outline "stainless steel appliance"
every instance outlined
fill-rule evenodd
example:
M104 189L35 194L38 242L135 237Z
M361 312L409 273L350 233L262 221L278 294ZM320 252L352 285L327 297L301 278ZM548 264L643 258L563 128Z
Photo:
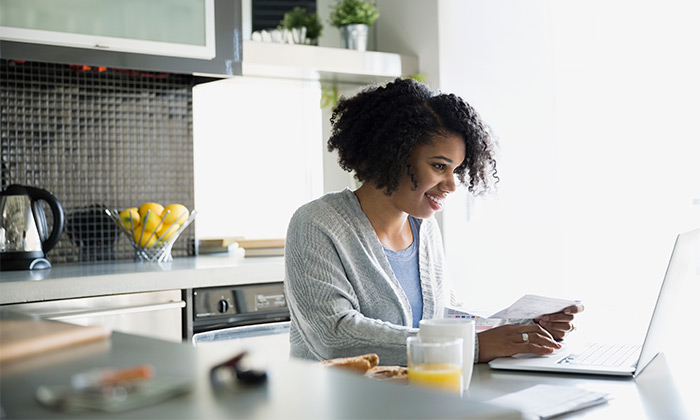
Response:
M246 339L250 342L264 340L264 337L288 334L289 330L289 310L287 304L282 281L273 283L255 284L196 289L192 290L192 331L192 340L195 345L199 343L227 340Z
M56 245L63 231L64 223L64 212L60 203L52 194L45 190L27 186L11 185L0 194L0 270L44 269L52 267L45 254ZM46 216L40 201L46 202L50 207L53 217L52 232L48 232Z

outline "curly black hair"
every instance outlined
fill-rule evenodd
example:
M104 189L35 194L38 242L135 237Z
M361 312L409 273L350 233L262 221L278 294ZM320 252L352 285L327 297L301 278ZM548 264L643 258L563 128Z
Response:
M417 188L417 183L410 169L410 156L416 145L429 144L436 138L454 134L460 135L465 139L466 153L464 162L454 170L458 179L473 195L478 195L490 189L499 180L494 159L496 142L489 129L472 107L456 95L434 92L424 85L414 80L398 78L384 86L370 86L351 98L341 97L331 117L332 132L327 144L330 152L337 150L339 155L338 163L345 171L354 171L358 181L371 183L391 195L398 187L403 176L408 174Z

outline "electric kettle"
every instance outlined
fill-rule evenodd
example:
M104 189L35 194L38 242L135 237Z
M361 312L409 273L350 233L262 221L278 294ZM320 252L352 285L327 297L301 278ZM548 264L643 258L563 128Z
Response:
M0 194L0 270L46 269L52 267L45 254L56 245L64 229L64 212L60 203L52 194L45 190L27 186L11 185ZM53 223L52 232L48 232L46 217L40 201L45 201L49 206L53 215Z

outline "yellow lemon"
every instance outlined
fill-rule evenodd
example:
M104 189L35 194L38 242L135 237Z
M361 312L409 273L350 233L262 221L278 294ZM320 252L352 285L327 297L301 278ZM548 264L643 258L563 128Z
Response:
M139 213L143 219L148 210L151 210L151 214L153 214L159 217L162 217L162 215L164 208L161 204L156 203L152 202L148 202L141 205L139 209Z
M157 241L157 235L153 231L143 230L143 226L138 226L134 231L134 239L136 243L140 246L144 248L149 248L154 245Z
M189 215L189 211L185 205L179 204L170 204L164 208L163 215L164 219L164 223L169 225L175 223L182 224L188 219Z
M157 232L160 241L166 242L173 238L175 234L179 231L180 227L179 225L167 225L163 223Z
M146 214L142 215L142 224L147 231L155 232L158 228L161 223L161 217L151 212L147 212Z
M135 208L130 208L123 211L119 213L120 218L124 226L127 230L131 230L133 226L134 227L139 226L141 218L138 212L138 209L134 207Z

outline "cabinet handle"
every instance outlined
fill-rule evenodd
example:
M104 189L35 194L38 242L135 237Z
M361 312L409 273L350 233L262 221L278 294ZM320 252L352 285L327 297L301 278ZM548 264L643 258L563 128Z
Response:
M65 320L86 317L95 316L118 315L131 313L144 312L181 308L187 305L184 301L178 301L176 302L170 302L154 304L140 305L103 309L88 310L71 312L67 313L65 312L50 314L43 314L42 317L47 319L56 320Z
M227 328L194 334L193 339L193 343L210 342L237 339L250 338L254 337L289 333L291 321L275 322L241 326Z

